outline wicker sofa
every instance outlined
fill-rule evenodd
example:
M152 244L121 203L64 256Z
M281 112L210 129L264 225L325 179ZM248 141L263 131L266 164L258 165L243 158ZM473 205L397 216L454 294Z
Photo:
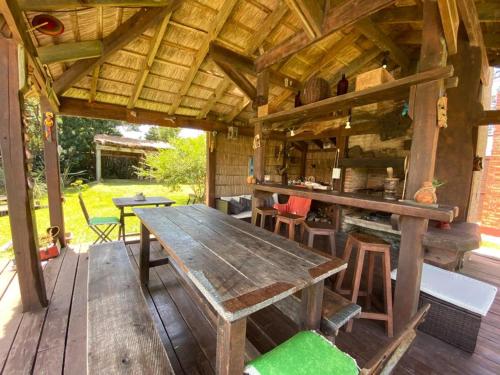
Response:
M482 318L487 314L496 296L497 288L491 285L456 272L452 272L424 263L422 273L419 307L429 302L431 307L424 323L418 329L468 352L474 352ZM397 279L397 270L393 270L391 274L393 281Z

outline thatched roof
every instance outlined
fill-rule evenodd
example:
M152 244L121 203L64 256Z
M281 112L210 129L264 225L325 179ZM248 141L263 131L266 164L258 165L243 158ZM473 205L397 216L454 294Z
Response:
M124 137L108 135L100 134L94 136L94 143L101 145L123 147L140 150L149 151L156 151L164 149L172 149L173 147L169 144L165 142L146 140L142 140Z
M282 0L182 0L174 10L115 52L64 91L60 96L98 102L114 104L132 109L136 108L201 118L209 117L228 122L236 119L247 120L255 114L248 105L250 98L230 80L224 71L209 57L210 42L255 60L259 55L303 30L303 24L295 12ZM386 3L391 5L372 14L368 25L348 25L273 66L273 70L301 82L315 74L323 77L335 85L341 73L345 71L350 79L358 73L379 67L389 44L393 50L388 56L389 66L397 75L403 63L417 60L421 41L422 17L421 1L417 0L398 0ZM28 24L34 16L42 12L56 16L65 26L64 34L56 37L44 35L35 29L28 32L38 50L51 45L88 41L105 40L118 28L146 8L106 6L78 6L78 2L71 8L58 8L57 3L24 0L19 2L24 9L23 13ZM476 1L480 18L485 21L481 25L491 64L497 57L499 22L498 9L493 2ZM293 108L293 90L270 84L270 110ZM47 62L47 70L54 81L55 89L71 66L88 60ZM255 75L243 72L244 77L255 86ZM329 0L330 8L343 2L336 0ZM152 8L151 12L160 12L161 8ZM170 1L160 0L166 5Z

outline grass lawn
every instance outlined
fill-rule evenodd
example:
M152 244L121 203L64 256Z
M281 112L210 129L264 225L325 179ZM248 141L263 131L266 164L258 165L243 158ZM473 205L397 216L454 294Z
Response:
M87 189L83 189L83 196L90 216L114 216L119 217L119 210L112 204L112 198L132 196L139 192L143 192L147 196L164 196L175 201L177 205L186 205L188 198L188 194L192 191L186 186L179 191L172 191L163 185L155 183L132 180L109 180L105 182L89 184ZM74 233L72 243L84 243L93 242L96 236L87 226L78 201L78 191L74 188L68 188L64 190L65 199L64 208L66 231ZM49 225L49 213L47 208L35 210L38 231L41 235ZM0 217L0 246L11 240L9 217ZM127 233L138 232L139 228L138 218L133 217L125 218ZM0 257L10 256L12 252L0 252ZM47 205L47 198L41 200L42 205ZM117 238L117 229L112 234L112 238Z

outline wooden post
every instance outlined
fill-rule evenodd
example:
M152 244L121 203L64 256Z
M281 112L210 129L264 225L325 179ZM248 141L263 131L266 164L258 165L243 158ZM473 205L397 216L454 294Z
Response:
M288 173L286 169L287 164L288 160L287 151L287 142L285 139L283 142L283 152L282 167L284 171L281 177L281 182L283 185L287 185L288 183Z
M300 177L306 178L306 168L307 156L308 146L307 142L304 146L303 150L301 150L300 169Z
M246 327L247 319L245 318L232 322L228 322L219 316L217 326L217 337L216 360L216 375L225 375L242 374L244 369L244 364L246 337Z
M150 257L150 231L145 225L141 223L140 236L140 255L139 259L140 279L141 285L147 285L149 281ZM122 227L123 233L125 239L124 227Z
M215 146L216 139L216 134L210 132L206 132L206 190L205 194L206 198L206 205L210 207L215 207L215 187L216 165L216 152L215 147L212 150L211 144L213 143Z
M255 124L254 133L254 176L258 183L263 183L265 171L265 145L263 137L263 131L262 123L259 122ZM257 95L255 99L255 103L257 106L257 117L262 117L268 115L268 102L269 80L269 72L267 70L260 72L257 76ZM253 222L257 222L254 220L256 215L255 208L263 205L263 199L255 197L252 200L252 205L253 211L252 216Z
M101 149L99 145L96 145L96 156L95 154L96 160L96 180L98 183L101 182L102 178L101 165Z
M416 89L413 124L413 134L407 183L406 198L410 199L425 181L432 181L434 174L435 161L439 129L437 125L437 101L441 94L444 86L442 80L434 82L418 85ZM402 329L415 313L417 309L420 290L421 273L424 255L422 244L422 237L427 230L428 220L411 217L403 216L401 220L401 240L398 265L398 275L395 296L394 312L396 333ZM423 71L442 66L446 63L446 53L445 44L437 2L432 0L426 0L423 4L423 33L419 69Z
M63 208L59 158L58 147L58 128L55 116L51 109L49 101L46 97L41 97L40 101L42 114L42 128L46 127L45 122L52 122L53 125L50 128L50 133L47 133L48 137L44 137L44 156L46 180L47 185L49 209L50 221L50 226L57 226L59 229L59 240L62 247L66 247L65 234L64 215Z
M8 201L9 217L22 303L24 311L33 311L47 305L46 290L38 250L38 241L33 204L32 192L30 188L29 163L29 154L25 148L25 139L24 128L21 116L20 91L20 69L25 69L18 61L18 47L15 41L0 37L0 144L5 175L5 179Z

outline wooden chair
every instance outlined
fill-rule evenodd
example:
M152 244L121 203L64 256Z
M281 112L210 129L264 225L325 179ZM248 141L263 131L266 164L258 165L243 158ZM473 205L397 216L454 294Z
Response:
M96 233L98 237L93 244L108 242L113 242L109 236L113 230L118 226L119 227L118 236L118 241L120 238L121 232L123 229L121 225L120 219L117 217L90 217L87 210L81 193L78 195L81 208L84 215L87 223L90 229Z
M356 374L367 375L390 374L400 360L410 347L416 335L416 328L423 320L429 309L430 305L426 304L417 313L398 335L393 339L359 370L355 360L347 354L338 349L335 345L319 334L312 331L304 331L300 332L274 349L248 363L244 373L250 375L267 375L271 373L275 375L323 375L340 374L345 375Z
M371 306L373 287L375 257L380 255L382 262L382 273L385 313L371 312L362 312L359 318L382 320L386 322L387 336L393 337L393 320L392 297L391 272L390 261L390 244L377 237L361 233L349 233L343 256L343 260L349 261L353 249L357 247L357 253L351 290L346 290L342 289L342 284L346 270L341 271L338 276L335 285L335 291L340 294L350 294L352 303L357 303L359 296L366 296L368 310ZM366 291L360 291L365 255L368 255L368 279ZM351 320L347 326L346 332L351 332L353 323Z
M295 238L295 231L296 225L301 225L305 220L310 208L312 200L307 198L303 198L294 196L290 196L288 202L285 204L281 204L277 203L272 207L279 211L278 212L275 228L275 233L279 234L282 223L288 226L288 235L289 239L294 240Z

